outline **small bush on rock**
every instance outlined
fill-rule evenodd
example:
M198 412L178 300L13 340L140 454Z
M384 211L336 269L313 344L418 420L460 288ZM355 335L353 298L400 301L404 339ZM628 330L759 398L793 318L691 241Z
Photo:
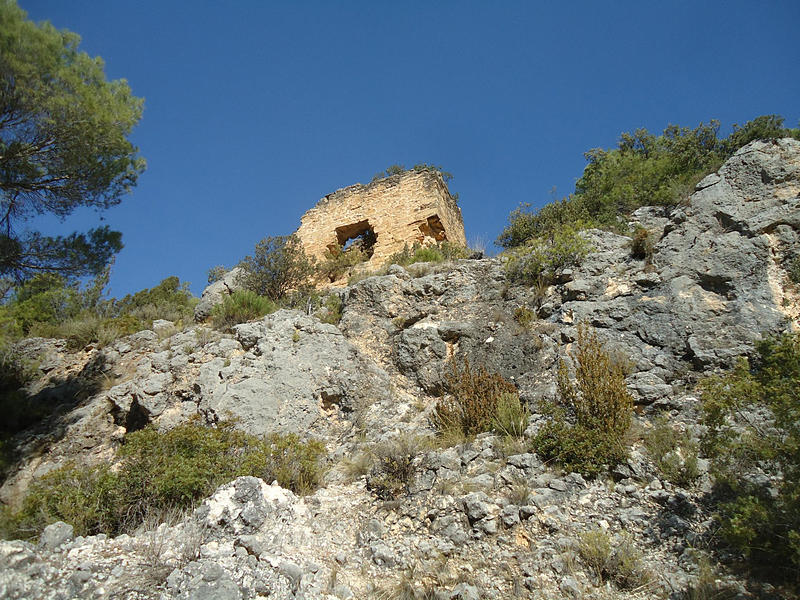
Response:
M256 244L254 254L245 258L239 265L243 270L240 281L244 288L258 295L266 297L277 303L291 290L300 288L308 284L314 272L314 261L307 257L300 241L296 235L264 238Z
M373 466L367 478L367 488L379 498L386 500L392 500L408 493L410 486L414 481L417 469L415 459L420 450L418 441L405 435L375 446L373 453Z
M624 437L630 425L633 405L633 400L626 386L623 368L613 360L593 331L584 325L579 325L576 347L570 356L575 364L575 383L570 378L568 367L563 360L560 365L557 379L560 404L549 407L552 419L542 427L533 442L536 449L545 459L559 462L566 470L573 470L588 476L595 476L606 468L621 462L627 455Z
M318 485L322 474L321 461L324 454L324 445L317 441L302 442L296 435L272 435L266 438L259 438L236 430L231 422L223 422L213 429L192 421L162 433L154 428L146 428L128 435L118 452L119 468L113 471L106 465L89 468L68 464L45 475L32 485L20 511L3 515L4 537L35 537L47 524L60 520L71 523L79 535L103 533L115 534L136 529L152 511L162 512L175 508L191 508L221 485L239 476L248 475L259 477L267 481L277 480L280 485L301 494L310 492Z
M652 258L655 244L651 233L644 227L637 225L632 235L631 248L631 257L638 259L643 259L649 264Z
M514 396L518 405L519 399L516 387L497 373L490 373L484 367L472 368L466 357L461 368L453 361L450 371L445 377L447 390L450 395L438 400L434 410L433 421L438 430L447 437L455 433L468 437L483 432L492 431L496 424L498 403L504 395ZM503 410L512 411L508 406L514 401L505 400L507 407Z
M529 412L520 399L518 392L501 394L497 399L493 421L492 429L497 433L509 437L522 437L529 424Z
M716 479L715 489L719 500L717 517L724 540L750 560L751 567L773 579L800 585L800 334L794 333L764 340L757 344L757 354L752 363L743 358L730 373L709 378L701 385L704 417L707 433L702 442L703 449L712 460L711 467Z
M212 320L215 328L225 331L237 324L260 318L277 310L276 304L266 297L260 296L249 290L237 290L212 310Z
M615 546L610 535L600 529L583 533L580 537L579 553L585 565L591 569L599 581L604 582L609 581L615 583L619 588L626 589L640 588L650 582L652 577L643 564L642 555L627 537L622 537Z
M324 256L324 260L317 265L316 269L318 274L326 281L333 282L351 274L354 267L359 264L368 261L370 257L362 248L356 246L344 249L340 246L332 250L327 250Z
M792 260L789 264L788 274L791 281L796 284L800 284L800 255Z
M699 476L698 461L699 444L686 434L679 433L670 425L666 416L661 416L656 420L652 429L645 434L644 440L645 446L660 473L666 480L683 487L691 485Z
M405 266L417 263L439 263L444 261L455 260L469 257L470 251L466 248L447 241L442 241L433 246L421 246L419 243L415 242L412 247L405 245L403 251L393 254L386 262L387 266L394 264Z
M550 238L535 238L528 241L525 245L508 251L506 255L506 274L510 281L526 285L548 285L566 268L578 265L583 257L588 253L589 247L587 243L574 229L565 228L555 232Z

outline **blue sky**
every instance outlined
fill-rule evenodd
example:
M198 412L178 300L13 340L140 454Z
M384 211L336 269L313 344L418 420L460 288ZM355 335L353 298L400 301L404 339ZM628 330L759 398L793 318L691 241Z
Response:
M135 95L145 98L145 113L133 136L149 166L134 192L102 216L107 224L123 232L124 249L116 259L110 289L116 297L154 285L171 274L189 281L196 295L203 290L208 269L216 264L235 265L264 236L288 234L298 228L301 215L327 193L370 177L392 164L437 163L455 175L450 190L459 193L468 239L494 240L505 225L509 212L524 201L537 206L571 192L585 165L583 153L591 148L614 146L621 132L643 127L659 133L669 122L692 127L715 117L722 122L722 133L761 114L780 113L793 128L800 118L800 45L797 41L800 1L581 2L309 2L133 0L17 0L33 21L46 20L82 35L82 49L105 60L108 78L127 78ZM50 232L65 233L99 224L99 215L85 211L62 223L46 219L32 224Z

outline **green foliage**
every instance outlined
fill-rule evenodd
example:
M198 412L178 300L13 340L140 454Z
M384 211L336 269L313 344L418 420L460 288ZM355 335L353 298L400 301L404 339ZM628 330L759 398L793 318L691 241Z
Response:
M628 537L623 537L614 547L611 537L604 531L598 529L584 533L580 536L579 553L583 561L593 572L600 582L609 581L615 583L619 588L626 589L640 588L651 581L652 575L644 568L642 553L636 549Z
M529 424L529 413L526 406L523 405L517 393L504 393L497 398L494 418L493 416L492 428L496 433L510 437L522 437Z
M788 268L789 280L796 284L800 284L800 256L796 256L789 264Z
M144 101L133 96L125 80L106 81L102 61L78 50L80 39L75 33L58 30L48 23L33 24L13 1L0 1L0 86L3 91L0 107L0 231L0 275L22 280L39 271L57 271L66 277L100 273L113 254L121 249L120 234L103 227L63 237L47 237L36 232L19 233L19 224L46 212L64 218L79 207L107 208L118 204L122 196L131 190L146 165L128 138L141 116Z
M49 523L60 520L73 524L78 535L102 533L113 534L132 530L142 523L150 512L162 512L171 508L191 508L221 485L241 475L252 475L269 481L277 480L280 485L301 494L310 492L318 486L322 472L320 464L325 448L319 441L302 442L296 435L272 435L266 438L259 438L236 430L231 422L224 422L214 429L191 422L162 433L151 427L129 434L117 454L120 464L118 471L104 465L88 469L70 464L49 473L33 484L19 512L5 515L6 530L3 535L33 537Z
M128 295L121 299L113 301L111 310L116 318L130 316L139 320L146 327L150 327L154 319L164 319L173 321L190 320L197 300L191 294L188 281L181 283L178 277L173 276L163 279L156 287L142 290L132 295Z
M313 273L314 268L313 261L307 257L300 241L296 235L264 238L256 244L253 256L247 256L240 264L244 272L241 278L241 282L244 288L258 295L267 297L277 303L290 292L307 285Z
M499 237L497 243L506 248L518 247L533 239L547 237L564 228L580 229L593 226L625 232L627 217L638 207L650 205L673 205L682 201L692 190L695 183L704 175L715 170L737 150L754 139L789 137L800 139L800 129L783 129L783 118L776 115L764 115L740 127L736 124L729 138L717 138L719 123L715 120L692 129L670 124L659 137L643 129L621 135L617 148L609 150L595 148L585 154L588 163L571 196L544 206L537 211L530 211L530 205L524 205L512 212L509 218L509 224Z
M372 182L376 181L395 175L411 171L418 172L424 172L428 171L433 172L440 173L443 179L447 183L453 179L453 175L445 170L440 166L425 163L421 163L414 165L411 169L407 169L401 164L393 164L384 171L378 173L372 178Z
M506 274L510 281L531 285L546 285L552 282L565 268L576 266L589 251L588 243L574 230L567 227L554 232L550 239L538 238L531 239L523 246L509 250L506 255Z
M449 395L439 400L434 408L433 422L440 433L447 437L454 433L469 437L482 432L491 431L500 424L498 418L513 420L514 412L522 419L523 408L513 406L514 400L503 396L512 396L516 398L516 406L519 406L519 397L515 386L498 374L488 372L484 367L472 368L468 359L464 357L461 369L454 360L451 364L450 370L445 377L447 390ZM520 425L505 420L502 424L516 430ZM502 417L498 417L498 405L502 402L505 413Z
M767 339L757 344L757 354L752 365L742 358L732 372L707 379L701 385L704 417L707 433L702 442L703 448L712 460L712 471L716 478L716 490L720 499L718 517L723 538L750 559L752 567L775 579L800 585L800 442L800 334L795 333ZM769 485L758 481L767 476ZM754 478L750 474L763 475Z
M414 459L419 452L419 445L416 439L404 435L379 444L373 450L373 465L367 477L367 488L380 499L387 500L392 500L408 493L410 486L414 481L417 470Z
M260 318L277 310L277 305L267 297L261 296L249 290L237 290L213 308L211 316L215 328L225 331L237 324Z
M588 476L595 476L606 468L621 462L628 455L624 440L631 421L633 400L626 387L623 367L607 352L594 332L584 325L579 325L576 348L569 354L575 365L575 383L570 379L568 367L564 361L560 363L557 380L560 404L550 408L553 418L541 428L534 440L534 446L545 459L558 461L566 470L576 471Z
M698 462L699 444L685 433L681 434L671 426L667 417L663 415L656 420L652 429L646 433L644 440L645 446L659 471L666 480L683 487L689 487L699 475Z
M12 340L27 336L53 337L67 340L69 349L80 349L91 343L104 345L118 338L151 327L154 319L165 319L173 321L189 320L196 300L189 291L187 282L182 284L176 276L166 278L157 287L143 290L120 300L101 298L108 281L108 268L83 289L58 274L40 272L16 288L8 302L0 306L0 332L5 339Z
M324 254L324 259L316 266L316 270L323 279L330 282L336 281L345 276L349 276L355 266L369 260L369 255L360 246L355 246L345 249L340 246L332 250L326 250Z
M228 271L223 265L217 265L208 269L207 282L209 285L217 281L221 280Z
M323 322L335 325L338 325L341 320L343 306L341 298L338 294L331 294L326 297L322 307L320 319Z
M518 323L525 329L530 329L538 317L536 311L524 306L519 306L514 313L514 320Z
M724 146L726 154L731 155L739 149L754 140L761 139L775 139L785 137L790 137L800 140L800 129L787 129L783 127L784 118L778 115L773 114L760 116L740 127L737 123L733 125L733 131L724 142Z
M500 235L497 241L498 245L507 248L522 246L529 240L540 238L545 238L562 229L570 229L579 230L591 225L592 220L588 212L577 197L572 197L556 200L543 206L535 212L531 212L529 204L523 204L512 212L509 216L509 224Z
M433 246L423 246L416 242L410 247L406 244L403 251L393 254L386 262L386 266L396 264L402 266L408 266L415 263L426 262L440 263L441 262L466 258L471 254L468 249L453 243L446 241L442 241Z

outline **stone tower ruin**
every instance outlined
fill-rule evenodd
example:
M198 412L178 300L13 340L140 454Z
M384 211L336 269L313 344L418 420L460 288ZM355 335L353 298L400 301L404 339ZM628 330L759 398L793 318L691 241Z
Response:
M431 245L445 240L461 246L467 246L461 212L439 172L424 169L424 171L407 171L365 184L356 184L336 191L326 196L302 216L301 225L296 233L308 255L323 260L326 251L335 251L356 239L370 258L366 264L371 268L378 268L392 255L415 243Z

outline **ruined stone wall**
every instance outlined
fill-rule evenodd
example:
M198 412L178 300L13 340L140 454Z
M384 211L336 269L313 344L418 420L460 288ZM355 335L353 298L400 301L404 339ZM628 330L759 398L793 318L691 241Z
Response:
M371 268L378 268L393 254L403 250L404 245L416 242L426 245L446 240L455 244L467 246L461 212L439 173L428 171L419 172L409 171L366 184L358 184L341 189L323 198L301 217L301 225L296 234L301 241L307 254L322 260L326 250L333 249L371 229L376 237L371 258L367 265Z

